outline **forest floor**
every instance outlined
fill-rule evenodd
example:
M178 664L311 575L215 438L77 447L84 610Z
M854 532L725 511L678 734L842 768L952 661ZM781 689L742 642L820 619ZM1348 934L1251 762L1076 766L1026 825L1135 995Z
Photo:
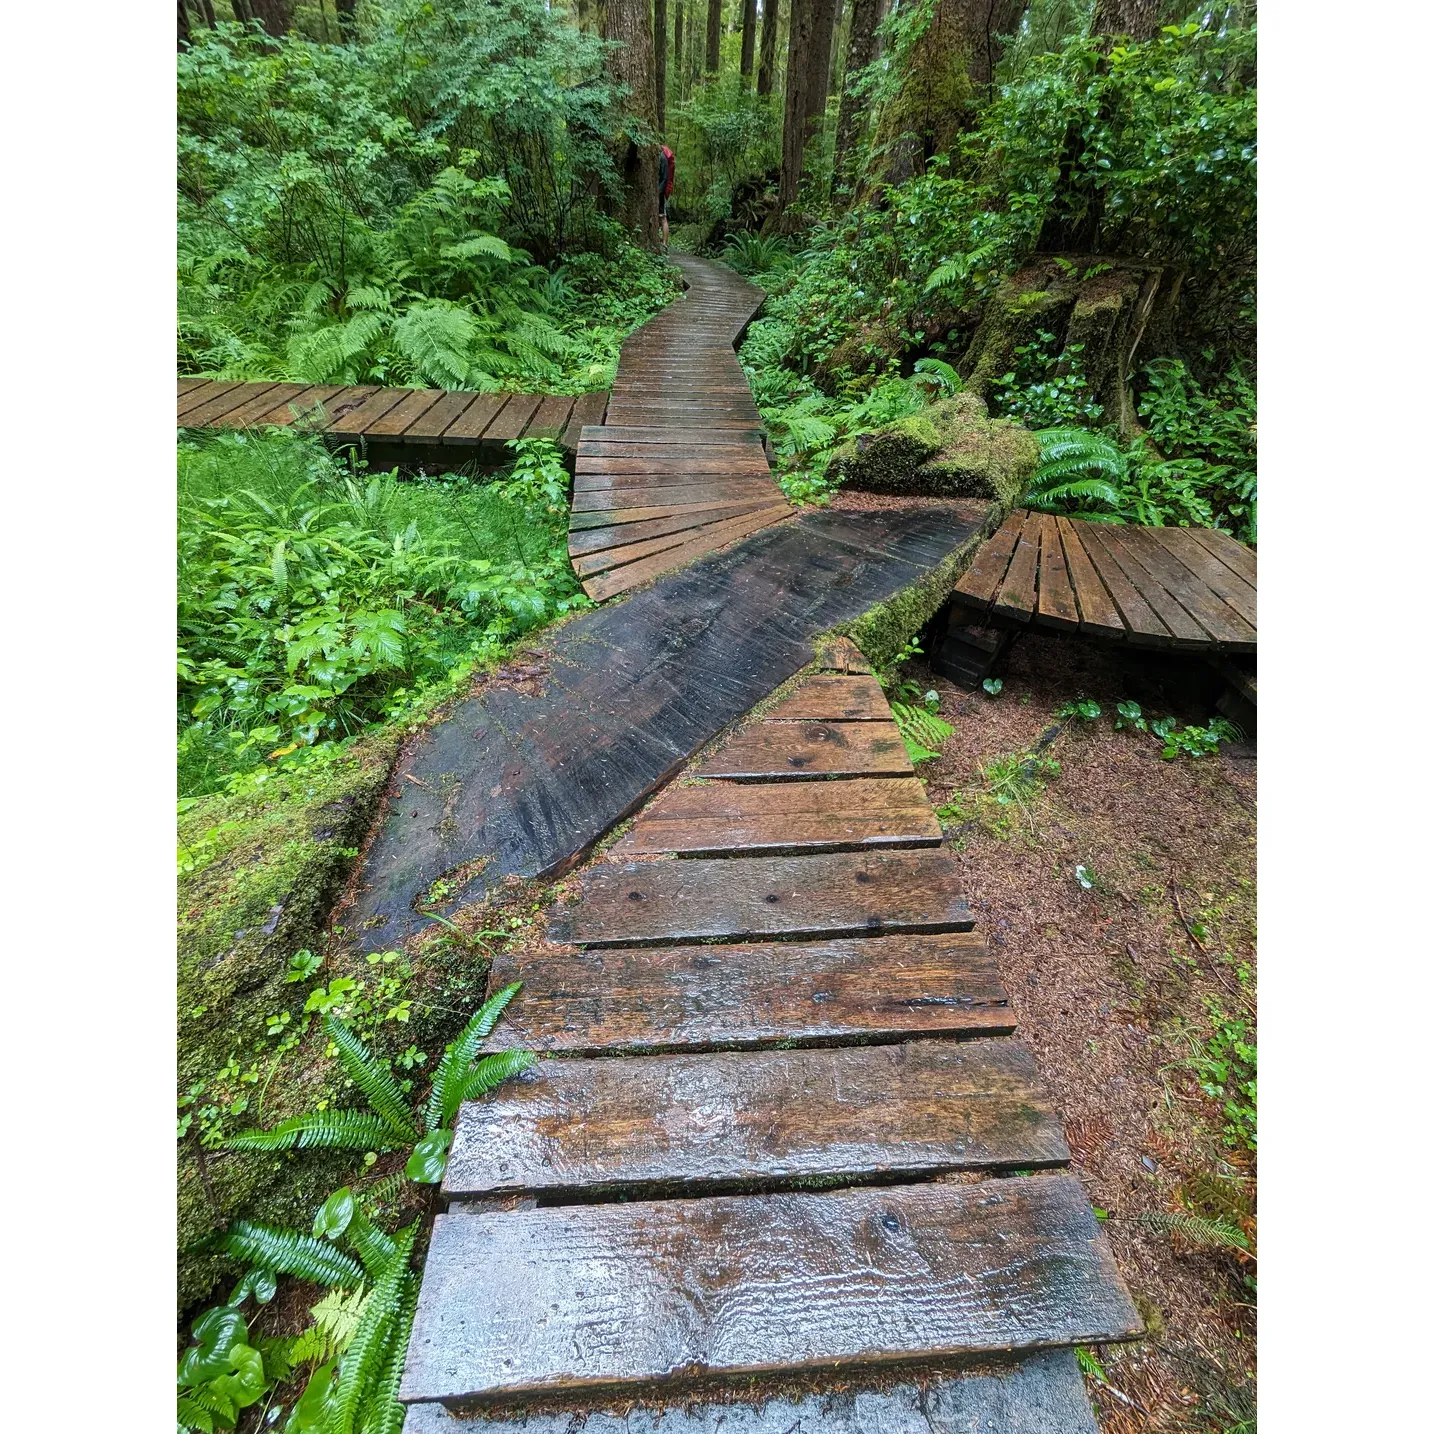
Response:
M1219 1251L1193 1249L1141 1221L1181 1210L1187 1181L1207 1173L1253 1177L1253 1153L1227 1145L1221 1103L1203 1092L1193 1066L1222 1022L1254 1018L1255 751L1253 742L1227 743L1216 756L1162 760L1159 740L1112 724L1116 701L1137 700L1148 717L1172 714L1197 725L1210 717L1208 679L1198 664L1121 652L1076 638L1030 633L1018 638L1005 663L1001 694L965 693L916 660L901 675L939 693L941 715L956 727L939 757L918 769L964 866L979 928L990 934L1025 1039L1031 1043L1065 1125L1079 1175L1105 1222L1117 1259L1151 1333L1136 1346L1098 1351L1109 1387L1089 1379L1107 1434L1180 1429L1232 1431L1253 1417L1254 1296L1243 1276L1254 1269ZM1089 697L1103 708L1097 720L1071 719L1043 753L1060 763L1018 801L1002 806L992 796L991 764L1031 750L1062 706Z

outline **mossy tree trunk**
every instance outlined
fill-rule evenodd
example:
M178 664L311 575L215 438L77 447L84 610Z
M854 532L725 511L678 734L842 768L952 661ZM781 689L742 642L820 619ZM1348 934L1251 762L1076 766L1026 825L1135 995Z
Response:
M665 129L666 117L667 44L667 0L653 0L654 48L654 73L656 116L658 129ZM679 4L679 22L681 13Z
M850 188L856 167L864 104L859 102L852 89L854 80L876 59L879 51L877 28L885 12L886 0L854 0L852 12L843 89L836 132L834 164L834 188Z
M637 231L642 243L654 248L658 238L657 205L658 148L654 142L657 125L657 115L652 17L648 0L608 0L604 38L616 43L607 60L612 81L628 90L624 106L628 122L617 143L616 163L623 184L621 216L626 228Z
M753 71L755 52L757 23L756 18L756 0L744 0L742 12L742 36L740 58L740 73L742 86L745 90L750 87Z
M757 94L768 95L772 92L776 60L776 48L780 0L764 0L759 63L757 81Z

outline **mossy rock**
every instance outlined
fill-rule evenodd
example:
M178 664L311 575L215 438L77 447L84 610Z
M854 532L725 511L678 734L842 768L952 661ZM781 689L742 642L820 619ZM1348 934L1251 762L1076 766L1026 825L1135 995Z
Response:
M178 1069L181 1092L212 1079L232 1056L245 1063L264 1038L266 1017L294 1007L303 990L284 980L294 951L316 946L386 782L402 731L394 727L369 736L331 761L283 774L238 796L209 796L183 816L179 830L180 849L203 862L178 881ZM305 1223L353 1158L306 1151L302 1155L248 1156L208 1152L201 1164L191 1137L179 1146L179 1294L182 1307L208 1294L223 1271L222 1263L189 1249L197 1240L237 1217L277 1223ZM312 1076L297 1059L282 1064L265 1091L265 1111L282 1111Z
M989 499L1008 509L1014 505L1025 489L1039 459L1039 446L1031 432L1008 420L991 420L980 397L964 392L843 445L832 461L846 486L865 491L906 496L969 497Z

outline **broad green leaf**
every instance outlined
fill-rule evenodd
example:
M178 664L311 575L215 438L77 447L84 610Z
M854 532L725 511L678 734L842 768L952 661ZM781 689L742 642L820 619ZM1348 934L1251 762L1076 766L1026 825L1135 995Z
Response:
M313 1235L333 1240L344 1234L353 1218L355 1203L351 1190L347 1187L342 1187L331 1194L315 1215L313 1226Z
M405 1168L407 1178L419 1183L438 1183L442 1178L447 1164L447 1152L452 1140L452 1131L441 1128L424 1136L415 1146Z

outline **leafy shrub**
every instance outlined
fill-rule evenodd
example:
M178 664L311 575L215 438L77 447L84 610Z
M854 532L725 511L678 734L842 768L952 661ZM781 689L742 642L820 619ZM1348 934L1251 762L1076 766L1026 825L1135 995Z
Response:
M1061 347L1052 333L1041 330L1032 342L1014 348L1015 368L1002 376L993 387L993 400L998 410L1036 430L1097 422L1104 409L1091 398L1080 358L1085 345L1074 342ZM1068 366L1065 373L1057 372L1063 362Z

